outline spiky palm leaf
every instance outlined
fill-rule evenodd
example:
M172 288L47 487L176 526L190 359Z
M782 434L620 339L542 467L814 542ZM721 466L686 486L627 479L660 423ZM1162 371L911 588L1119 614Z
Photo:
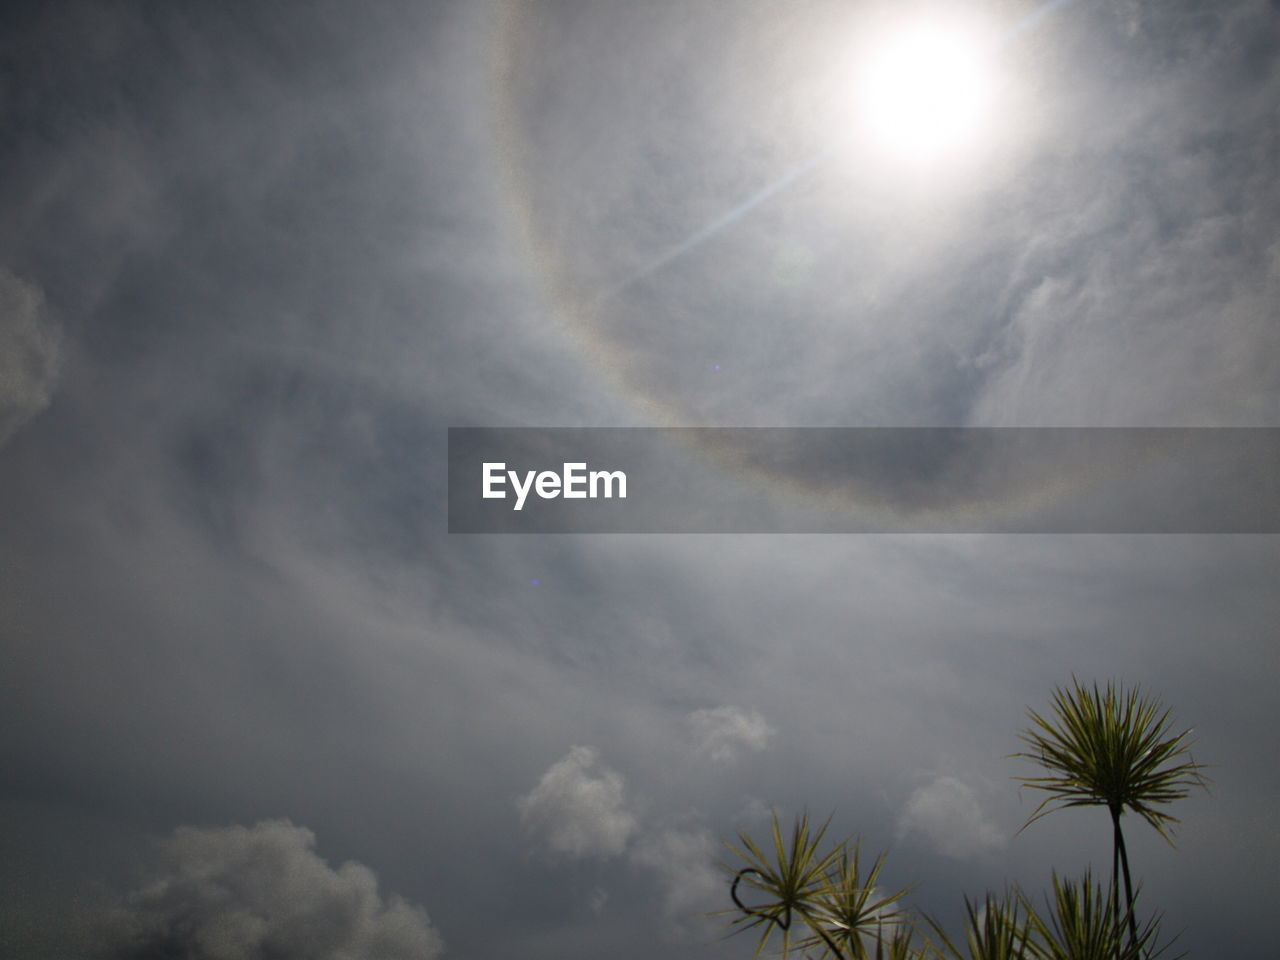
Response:
M830 820L815 830L811 827L807 813L796 819L789 838L785 837L775 811L772 816L772 849L767 853L745 832L739 832L739 845L725 841L725 845L747 865L733 871L731 894L737 908L731 924L731 934L760 927L760 936L754 954L759 957L776 929L782 933L781 955L785 957L792 948L792 924L797 919L808 927L813 919L813 896L827 881L827 874L839 857L843 844L825 853L819 853ZM745 902L739 894L751 891L764 896L760 902Z
M882 954L884 945L895 943L907 919L906 913L896 907L909 891L905 888L885 894L876 888L887 854L881 852L864 877L861 868L859 843L855 840L840 846L837 857L826 874L822 886L813 894L809 925L815 932L796 946L802 949L820 948L819 956L847 960L867 960L869 944L876 944ZM890 928L890 936L885 935L885 926Z
M1154 698L1143 696L1137 687L1128 690L1111 682L1101 692L1095 683L1091 689L1074 680L1072 689L1055 688L1052 721L1028 709L1033 726L1019 737L1032 749L1012 755L1034 761L1050 772L1051 776L1018 778L1024 785L1049 793L1022 828L1055 810L1072 806L1103 805L1117 813L1127 809L1141 816L1169 842L1173 842L1166 827L1179 821L1160 806L1187 796L1191 787L1207 785L1202 766L1190 756L1190 729L1171 735L1171 713Z
M916 949L913 945L914 928L910 923L900 922L895 925L891 938L886 939L882 934L877 945L876 960L929 960L929 954L923 949Z
M1109 682L1104 690L1086 687L1073 677L1072 690L1054 689L1054 723L1032 710L1028 711L1034 725L1019 736L1033 751L1013 754L1037 762L1053 775L1020 778L1025 785L1049 793L1021 829L1054 810L1076 806L1099 805L1108 807L1113 829L1112 891L1118 890L1120 873L1123 869L1131 946L1140 936L1133 911L1135 898L1120 815L1127 809L1139 814L1172 845L1167 827L1179 821L1159 806L1187 796L1192 786L1207 786L1207 781L1190 753L1190 730L1171 734L1170 711L1135 687L1131 689ZM1120 926L1120 905L1118 897L1111 904L1115 926Z
M1037 912L1029 901L1024 901L1033 935L1030 955L1038 960L1147 960L1163 952L1163 948L1156 945L1159 918L1152 918L1139 927L1135 922L1136 935L1126 938L1124 928L1131 920L1131 909L1118 924L1112 914L1114 903L1114 892L1104 892L1087 871L1081 881L1064 880L1053 874L1053 899L1047 899L1048 917Z
M989 892L980 905L965 897L965 944L967 953L961 950L932 918L927 921L941 939L943 948L955 960L1023 960L1032 956L1030 942L1031 928L1025 898L1016 890L1007 890L1001 897Z

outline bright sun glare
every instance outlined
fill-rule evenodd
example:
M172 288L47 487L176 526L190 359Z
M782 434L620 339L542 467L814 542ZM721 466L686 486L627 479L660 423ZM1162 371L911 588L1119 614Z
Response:
M948 155L975 142L988 119L993 83L985 54L987 46L974 30L952 25L918 24L900 29L866 51L857 80L862 120L875 144L906 161L921 162Z

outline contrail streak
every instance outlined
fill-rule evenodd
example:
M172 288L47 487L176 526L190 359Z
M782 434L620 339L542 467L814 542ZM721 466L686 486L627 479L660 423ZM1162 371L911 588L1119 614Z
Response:
M643 267L629 278L601 297L601 302L612 300L630 287L658 271L672 261L701 244L724 228L811 172L823 163L834 150L829 147L823 149L695 232L683 241Z

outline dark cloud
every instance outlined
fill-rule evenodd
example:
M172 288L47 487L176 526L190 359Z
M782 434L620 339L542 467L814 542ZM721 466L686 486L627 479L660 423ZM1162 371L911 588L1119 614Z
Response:
M334 869L315 853L315 834L288 821L265 821L250 827L178 828L163 846L164 866L104 923L98 955L115 960L180 957L196 960L366 960L399 958L425 960L442 955L442 942L423 910L393 896L384 902L372 871L357 862L347 862Z

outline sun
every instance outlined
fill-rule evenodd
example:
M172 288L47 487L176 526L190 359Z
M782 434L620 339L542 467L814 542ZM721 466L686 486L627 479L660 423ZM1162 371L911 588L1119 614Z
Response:
M990 46L976 29L955 24L924 22L904 26L889 32L862 51L855 79L863 131L874 146L903 161L920 163L955 154L976 143L989 124L994 80L989 54Z

